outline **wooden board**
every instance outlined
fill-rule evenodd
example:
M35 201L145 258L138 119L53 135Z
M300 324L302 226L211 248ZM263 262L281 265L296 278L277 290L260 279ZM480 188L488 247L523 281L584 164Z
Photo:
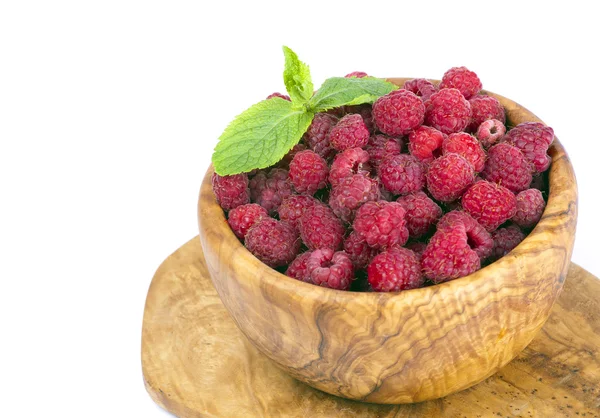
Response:
M600 417L600 281L580 267L572 264L562 293L542 331L516 359L495 375L472 388L438 400L406 405L378 405L350 401L323 393L291 378L255 349L237 328L216 294L205 266L200 243L196 236L163 262L155 274L148 293L143 322L142 347L142 363L146 389L157 404L179 417L476 417L580 417Z

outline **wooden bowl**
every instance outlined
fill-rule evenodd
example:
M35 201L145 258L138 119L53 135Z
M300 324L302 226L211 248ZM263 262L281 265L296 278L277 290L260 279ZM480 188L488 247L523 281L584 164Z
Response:
M354 293L318 287L289 278L266 266L245 249L230 229L212 191L211 184L212 167L208 170L201 187L198 209L199 231L208 269L220 298L240 329L258 349L291 375L309 385L334 395L367 402L392 404L417 402L438 398L467 388L487 378L510 361L529 344L545 322L566 278L574 241L577 213L577 188L573 168L563 147L556 137L549 151L552 161L549 177L549 198L543 217L530 235L510 253L498 261L466 277L434 286L396 293ZM509 122L514 125L527 121L540 121L536 116L516 103L499 95L488 93L498 98L506 109ZM401 85L407 79L393 78L392 82Z

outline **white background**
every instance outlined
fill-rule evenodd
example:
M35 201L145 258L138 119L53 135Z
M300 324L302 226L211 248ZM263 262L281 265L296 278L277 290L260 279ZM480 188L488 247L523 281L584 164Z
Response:
M154 271L165 257L196 234L196 202L198 189L217 137L232 117L274 91L283 90L281 45L289 45L310 65L316 86L328 77L361 70L376 76L415 76L438 78L450 67L464 65L477 72L485 88L511 98L529 108L553 128L570 153L578 177L580 194L579 224L573 260L599 277L597 196L600 147L598 129L599 105L598 22L589 2L394 2L389 4L373 1L332 5L323 1L272 2L132 1L11 1L0 2L0 417L62 416L67 417L165 417L144 391L140 361L141 323L146 292Z

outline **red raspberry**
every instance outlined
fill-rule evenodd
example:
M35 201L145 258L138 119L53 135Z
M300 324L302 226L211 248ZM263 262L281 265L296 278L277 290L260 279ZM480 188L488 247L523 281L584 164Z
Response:
M330 140L331 146L339 151L343 151L352 148L362 148L367 144L370 134L365 124L361 115L357 114L350 114L343 117L332 129L330 133Z
M377 249L369 247L365 240L353 230L346 238L344 242L344 250L348 255L352 261L356 270L366 268L372 259L377 253Z
M492 254L492 260L496 260L504 256L514 249L519 243L525 239L525 235L516 225L512 225L505 228L500 228L492 233L492 238L494 242L494 246Z
M375 169L376 169L386 156L401 154L402 144L403 146L402 140L386 136L387 135L378 134L377 135L371 136L365 149L368 153L370 157L370 161Z
M465 225L461 223L457 223L442 229L438 229L431 239L422 256L421 262L424 275L435 283L439 283L465 276L477 271L481 265L480 259L478 255L469 245L468 240L468 236Z
M438 91L438 88L434 84L427 80L422 78L417 78L410 80L406 81L403 88L413 93L422 98L423 101L427 100L432 94Z
M336 215L345 222L352 222L356 211L361 205L368 201L374 201L378 200L380 196L379 189L379 185L377 181L362 174L355 174L342 180L332 190L329 197L329 205Z
M354 270L352 262L348 256L344 251L335 252L328 248L314 250L306 261L306 271L311 283L320 286L340 290L348 290L354 278Z
M315 204L305 209L299 221L299 229L302 240L307 247L312 250L321 248L329 248L335 251L341 248L343 242L344 230L342 223L328 206L321 204Z
M469 125L466 130L470 132L475 132L480 125L480 124L489 119L495 119L505 123L506 119L505 114L505 110L501 103L496 98L492 96L479 95L468 99L471 107L471 120Z
M541 218L546 205L544 199L540 190L532 188L518 193L516 197L516 212L512 219L512 221L522 228L529 228L535 226Z
M278 164L277 162L277 168L280 168L288 170L289 169L289 165L296 154L307 149L307 146L302 143L299 143L294 146L282 159Z
M488 119L480 124L478 128L475 135L476 137L486 149L490 147L499 141L503 137L506 132L506 128L503 122L496 119Z
M277 97L288 101L291 101L290 97L281 93L277 92L275 92L266 97L267 100L273 98L273 97Z
M424 279L421 273L421 267L419 259L413 251L400 247L395 247L387 251L383 252L374 257L367 269L368 280L374 291L381 292L394 292L418 288L423 285Z
M459 210L454 210L443 216L438 223L437 230L454 227L457 224L461 224L465 226L465 231L468 238L468 243L472 250L475 251L482 260L490 256L493 248L493 241L489 232L470 215L466 212Z
M298 255L292 262L288 267L285 273L287 276L305 282L310 282L307 272L307 268L306 264L312 252L308 251Z
M475 176L473 166L463 157L457 154L447 154L431 162L426 178L428 190L435 199L444 202L450 202L459 198L464 192L475 180Z
M283 200L278 209L279 218L283 221L285 221L298 230L298 222L305 209L315 204L321 204L318 200L313 197L305 195L291 195Z
M421 99L413 93L407 90L399 89L377 99L373 105L373 116L375 124L382 133L392 136L400 136L405 135L422 124L424 119L425 108Z
M248 188L248 178L246 173L227 176L221 176L215 173L214 172L211 180L213 190L215 194L217 201L224 210L230 210L238 206L249 203L250 199L250 192Z
M246 248L260 260L271 267L279 267L290 263L295 258L299 251L301 244L296 231L289 224L270 218L264 218L252 226L246 234L245 242Z
M463 96L458 89L451 88L446 88L440 90L432 95L425 103L426 112L425 115L425 124L433 127L446 134L462 131L468 126L471 116L471 110L469 102Z
M366 127L371 134L374 132L375 128L372 113L372 106L369 104L360 104L362 105L346 106L344 108L346 114L358 114L362 117Z
M296 154L290 164L289 177L292 184L297 192L312 195L318 190L326 187L329 173L329 169L326 161L316 153L310 150L305 150Z
M547 151L554 138L554 134L553 129L541 123L535 122L526 122L518 125L509 131L505 138L506 141L520 149L528 160L532 163L537 172L542 172L547 170L550 164L551 160L547 153Z
M368 202L362 205L357 211L353 225L353 229L366 241L369 246L376 248L383 248L390 247L394 245L404 245L408 238L409 233L406 224L404 208L397 202L378 201L376 202Z
M249 182L250 192L252 201L262 206L271 214L275 212L281 203L283 199L291 195L292 191L288 176L288 171L283 169L273 168L267 174L263 171L259 171Z
M446 137L442 132L434 128L426 126L421 126L411 132L409 136L409 143L408 147L411 154L425 163L429 163L441 155L441 150L443 142Z
M465 67L454 67L445 72L440 83L440 89L454 88L459 90L466 99L469 99L479 93L482 88L482 83L476 74Z
M364 72L359 71L355 71L343 76L346 78L361 78L368 77L368 74Z
M335 152L330 143L330 131L338 121L336 117L327 113L316 113L312 122L304 136L304 140L310 149L311 149L322 157L326 159L332 158Z
M330 168L329 181L334 188L346 177L350 177L354 174L362 173L366 175L369 175L369 170L366 166L369 160L369 154L364 150L360 148L352 148L337 154Z
M379 178L386 189L395 194L405 194L421 190L425 184L425 166L415 157L408 154L401 154L386 157L379 167L378 172Z
M500 143L490 148L488 152L488 156L485 167L482 173L482 177L489 181L495 182L502 185L515 193L527 189L532 181L532 169L530 164L519 149L507 143Z
M417 238L426 234L443 214L442 209L422 191L418 191L398 198L397 202L402 205L406 212L405 217L407 224L407 228L411 238Z
M515 215L516 209L516 200L515 196L510 190L503 186L487 181L479 181L471 186L465 193L462 198L462 205L465 211L471 215L476 220L485 228L489 231L495 230L502 224Z
M237 237L243 240L247 232L254 224L263 218L268 217L268 213L264 208L257 204L244 204L233 209L229 212L228 221L231 228Z
M485 165L486 154L478 141L472 135L462 132L451 134L445 139L442 146L443 154L444 155L451 153L455 153L464 157L473 167L476 172L481 172Z

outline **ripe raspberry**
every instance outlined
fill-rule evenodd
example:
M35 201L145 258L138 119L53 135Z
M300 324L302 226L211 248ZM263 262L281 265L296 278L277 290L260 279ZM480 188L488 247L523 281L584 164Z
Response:
M379 185L377 181L362 174L355 174L342 180L332 190L329 197L329 205L336 215L345 222L351 223L354 218L356 210L363 204L368 201L374 201L378 200L380 196L379 189Z
M464 192L475 180L475 176L473 166L463 157L457 154L450 153L438 158L431 163L426 177L428 190L435 199L444 202L450 202L459 198Z
M289 96L278 92L275 92L266 97L267 100L273 98L273 97L277 97L288 101L292 101L291 100Z
M378 201L376 202L368 202L362 205L357 211L353 225L353 229L366 241L369 246L376 248L383 248L390 247L394 245L404 245L408 238L409 233L406 224L404 208L397 202Z
M505 228L500 228L492 233L492 238L494 242L494 247L492 253L492 260L496 260L504 256L514 249L519 243L525 239L525 235L516 225L512 225Z
M275 212L281 203L283 199L291 195L292 191L288 176L288 171L283 169L273 168L267 174L263 171L259 171L249 182L250 192L252 201L262 206L271 214Z
M476 74L465 67L454 67L445 72L440 83L440 89L453 88L458 89L467 100L479 93L482 88L482 83Z
M299 220L299 229L302 240L307 247L312 250L316 249L329 248L335 251L341 248L343 242L344 230L342 223L328 206L321 204L315 204L305 209Z
M334 188L346 177L350 177L354 174L362 173L368 176L369 172L369 168L366 166L369 160L369 154L364 150L360 148L352 148L337 154L330 168L329 181Z
M211 180L213 190L215 194L217 201L224 210L230 210L238 206L249 203L250 199L250 192L248 188L248 178L246 173L227 176L220 176L214 172Z
M411 238L417 238L426 234L443 214L442 209L422 191L418 191L398 198L397 202L402 205L406 212L405 217L409 234Z
M246 248L264 263L272 267L279 267L290 263L295 258L299 251L301 244L296 231L289 224L270 218L264 218L250 228L246 235L245 242Z
M257 222L263 218L268 217L268 213L264 208L257 204L244 204L233 209L229 212L228 221L231 228L237 237L241 239L244 239L248 230Z
M423 101L427 100L432 94L438 91L438 88L434 84L427 80L422 78L417 78L410 80L406 81L403 88L409 91L422 98Z
M490 147L499 141L503 137L506 132L506 128L503 122L499 120L495 119L488 119L480 124L477 130L475 135L476 137L486 149Z
M441 155L442 144L447 135L434 128L426 126L421 126L409 133L409 152L420 160L425 163L429 163Z
M296 154L290 164L289 177L292 184L297 192L302 194L312 195L318 190L326 187L329 170L327 163L324 159L314 152L310 150L305 150Z
M469 214L490 232L496 229L502 224L515 215L516 209L516 200L515 196L510 190L503 186L487 181L479 181L470 187L465 193L462 198L462 205L465 211Z
M361 78L368 77L368 74L364 72L359 71L355 71L343 76L346 78Z
M343 117L332 129L330 133L330 140L331 146L339 151L343 151L352 148L362 148L367 144L370 134L360 114L350 114Z
M289 266L285 272L286 276L305 282L309 282L310 280L306 271L306 263L311 253L310 251L306 251L305 253L299 254Z
M335 152L330 143L330 131L339 120L334 116L326 113L316 113L312 122L304 136L304 140L310 149L311 149L322 157L326 159L332 158Z
M465 231L468 238L467 242L473 251L475 251L480 258L482 260L490 256L494 245L490 233L470 215L466 212L461 210L454 210L443 216L438 223L437 228L439 230L447 228L452 228L457 224L461 224L465 226Z
M348 255L352 261L354 266L357 270L366 268L372 259L377 253L377 249L369 247L365 240L360 235L353 230L346 238L344 242L344 250Z
M546 205L543 197L541 191L534 189L528 189L517 194L516 199L516 212L512 219L512 221L522 228L529 228L535 226L541 218Z
M477 95L468 100L471 107L471 120L469 125L466 130L470 132L475 132L481 123L489 119L493 119L500 120L503 124L506 121L505 110L501 103L494 96Z
M377 99L373 105L373 116L375 124L382 133L392 136L400 136L405 135L422 124L424 119L425 108L421 99L413 93L407 90L399 89Z
M282 160L277 163L277 168L281 168L284 169L289 170L289 165L296 154L307 149L307 146L302 143L299 143L294 146L282 159Z
M339 251L335 252L328 248L314 250L306 261L306 271L311 283L319 286L341 290L348 290L354 278L354 270L352 262L348 256L344 251Z
M403 145L402 140L386 136L387 135L377 134L378 135L371 136L365 150L369 153L370 161L374 168L377 168L385 156L397 155L401 153L402 145Z
M526 122L518 125L509 131L505 138L506 141L520 149L528 160L532 163L537 172L542 172L548 169L551 161L550 157L547 155L547 151L554 138L554 134L553 129L541 123L533 122Z
M435 283L439 283L465 276L477 271L481 265L480 259L478 255L468 244L468 238L465 225L461 223L457 223L442 229L438 229L430 241L422 256L421 262L424 275Z
M463 96L458 89L451 88L446 88L440 90L432 95L425 103L426 112L425 115L425 124L433 127L446 134L463 131L468 126L471 116L471 110L469 102Z
M488 152L488 156L484 170L481 174L484 179L500 184L512 191L516 193L528 188L532 180L531 166L523 154L518 148L506 143L500 143L490 148Z
M378 172L379 178L386 189L395 194L405 194L421 190L425 184L425 166L415 157L408 154L401 154L386 157L379 167Z
M372 106L369 104L360 104L362 105L344 106L345 114L358 114L362 117L366 127L371 135L375 129L372 112Z
M451 134L445 139L442 146L443 154L455 153L464 157L473 167L476 172L481 172L485 165L486 154L478 141L471 135L463 132L462 132Z
M419 260L415 253L405 248L399 247L395 247L387 251L383 252L374 257L367 269L368 280L374 291L381 292L394 292L418 288L423 285L424 279L421 273L421 265Z
M280 220L287 222L296 229L299 230L298 222L305 209L315 204L321 204L318 200L313 197L305 195L291 195L283 200L281 204L278 208L278 212Z

